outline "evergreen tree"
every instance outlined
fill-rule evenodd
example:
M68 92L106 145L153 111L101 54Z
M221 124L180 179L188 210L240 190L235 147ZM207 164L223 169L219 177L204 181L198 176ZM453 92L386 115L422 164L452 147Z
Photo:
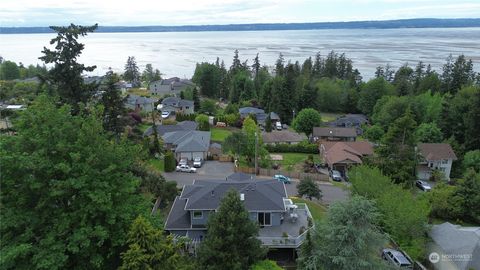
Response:
M176 163L173 152L169 150L169 151L166 152L164 158L164 171L167 172L171 172L175 171Z
M165 236L162 230L155 229L149 221L140 215L134 221L128 233L128 237L127 242L128 246L128 250L122 254L122 263L121 270L152 269L163 269L168 270L185 269L192 266L188 264L187 260L179 254L179 246L173 242L172 236Z
M194 108L195 112L199 111L201 109L200 105L200 101L198 91L196 87L193 90L192 94L192 98L194 103Z
M373 269L388 269L387 267L378 255L378 251L382 248L386 241L385 237L378 229L378 224L380 215L373 202L366 199L360 196L353 196L350 200L343 202L336 202L330 206L327 217L327 221L319 225L315 230L314 243L315 250L306 254L310 257L305 256L300 252L301 269L342 269L346 270Z
M413 186L413 182L415 178L416 154L414 148L416 144L415 135L416 123L413 117L411 110L409 108L404 116L394 121L382 139L382 144L376 149L380 158L380 166L383 172L390 177L397 183L403 183L409 186Z
M85 84L82 75L83 72L92 72L97 66L86 66L77 62L77 59L81 54L85 46L77 41L79 37L83 37L97 29L97 24L90 26L80 26L72 24L67 27L57 27L53 26L51 27L58 35L50 41L50 44L55 44L55 50L51 50L45 47L42 52L44 56L38 58L48 64L54 65L42 79L49 83L62 102L72 105L74 115L80 112L80 103L86 104L91 98L96 87L96 84Z
M296 262L297 262L297 269L302 270L316 270L316 266L317 262L313 259L314 257L316 247L311 234L311 230L308 230L304 241L300 247L300 250L298 256L299 256Z
M124 99L121 95L121 93L117 87L117 85L119 78L116 74L110 71L106 75L106 83L103 88L103 93L100 102L103 106L103 123L104 129L118 135L124 131L125 121L123 117L125 115L126 111L124 104Z
M265 131L267 132L271 132L272 130L272 122L270 117L270 113L269 112L265 121Z
M132 174L133 166L139 162L141 149L122 140L113 144L103 130L101 120L96 116L100 113L93 113L87 116L75 116L71 114L71 107L67 105L57 108L54 100L42 95L28 109L23 112L15 126L17 132L16 136L1 136L0 141L0 162L2 166L2 176L0 224L2 267L21 269L31 268L42 269L70 269L80 267L87 269L116 268L129 226L136 216L148 208L148 203L138 191L139 179Z
M242 69L242 65L240 60L239 57L239 51L236 49L234 52L234 56L231 67L230 68L230 72L232 75L232 76L236 74L236 73Z
M139 67L138 67L134 56L129 56L127 60L127 62L125 66L124 79L132 83L133 86L136 87L140 86L140 76Z
M256 237L258 233L258 226L254 222L250 220L249 215L240 199L239 193L235 190L230 190L223 198L217 211L211 214L207 224L207 233L205 238L199 248L197 256L199 266L203 269L210 270L221 270L225 269L238 270L249 269L250 266L261 259L265 255L265 251L261 246L261 242Z
M283 76L284 74L284 58L282 53L280 53L275 65L275 75L278 76Z
M472 95L470 108L464 117L465 125L466 129L465 130L465 146L467 150L471 150L480 149L480 87L477 87Z

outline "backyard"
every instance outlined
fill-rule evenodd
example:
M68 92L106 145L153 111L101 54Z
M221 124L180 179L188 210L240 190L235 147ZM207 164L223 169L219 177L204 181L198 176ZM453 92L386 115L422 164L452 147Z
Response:
M324 218L326 214L327 210L328 209L324 206L313 201L308 200L296 197L290 197L294 203L305 203L308 207L312 215L313 219L317 222Z
M271 153L274 155L281 155L283 158L283 160L274 161L272 162L277 163L280 165L280 169L282 170L291 171L303 171L303 167L304 161L309 157L307 156L312 155L314 163L318 163L320 162L319 155L317 154L294 153Z
M148 163L151 167L159 172L164 172L164 161L163 159L159 159L153 158L149 160L148 159Z
M224 142L227 136L228 137L231 133L232 135L232 131L226 128L221 128L213 127L215 128L211 128L211 140L217 142Z

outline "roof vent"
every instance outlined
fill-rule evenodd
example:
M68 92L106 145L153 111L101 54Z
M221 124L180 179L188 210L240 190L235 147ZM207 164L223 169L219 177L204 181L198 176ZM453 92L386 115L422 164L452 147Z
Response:
M214 190L211 191L211 195L212 197L216 194L214 194Z
M328 132L331 134L334 132L331 130Z
M240 193L240 200L243 201L245 200L245 194L244 193Z

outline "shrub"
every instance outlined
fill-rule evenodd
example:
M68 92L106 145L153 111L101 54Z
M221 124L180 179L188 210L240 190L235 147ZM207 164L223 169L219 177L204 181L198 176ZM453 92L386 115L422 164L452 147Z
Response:
M167 151L164 158L164 168L165 172L172 172L174 171L176 166L176 162L172 151Z

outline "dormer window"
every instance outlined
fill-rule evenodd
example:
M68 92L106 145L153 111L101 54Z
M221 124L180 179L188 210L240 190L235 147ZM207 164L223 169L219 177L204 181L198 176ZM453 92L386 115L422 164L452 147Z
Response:
M202 219L203 217L203 212L201 211L193 211L193 219Z

